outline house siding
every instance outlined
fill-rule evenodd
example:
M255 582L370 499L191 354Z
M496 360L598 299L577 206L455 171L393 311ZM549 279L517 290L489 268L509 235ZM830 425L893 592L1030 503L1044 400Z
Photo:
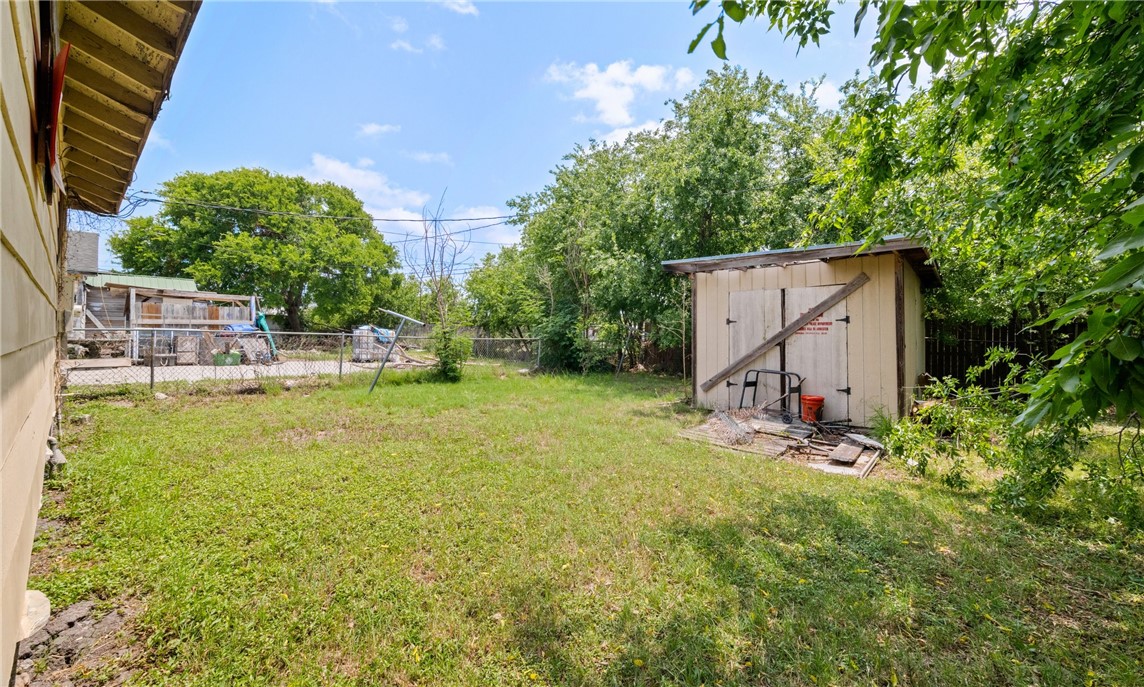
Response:
M0 106L5 130L0 136L0 365L0 574L0 674L6 678L12 670L13 647L20 638L28 571L38 509L40 505L45 451L54 413L59 290L59 250L61 243L59 197L46 197L42 181L43 168L35 165L33 151L35 45L39 7L38 3L15 0L0 8Z

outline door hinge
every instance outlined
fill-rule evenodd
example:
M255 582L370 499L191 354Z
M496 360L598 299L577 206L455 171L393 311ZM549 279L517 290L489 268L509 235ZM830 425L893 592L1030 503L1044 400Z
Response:
M727 318L726 321L726 323L728 326L732 324L738 322L735 320L733 320L729 318Z
M739 384L728 380L726 382L726 386L729 387L736 386Z
M849 324L851 321L851 317L848 315L842 318L838 318L834 321L843 322Z
M851 387L847 387L842 389L836 389L836 391L849 395L851 395L852 391L851 392Z

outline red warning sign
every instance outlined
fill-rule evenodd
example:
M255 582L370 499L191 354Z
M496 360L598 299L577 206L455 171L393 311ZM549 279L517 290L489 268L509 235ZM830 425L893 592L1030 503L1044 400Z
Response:
M831 332L835 322L829 319L825 319L819 316L797 331L795 335L807 335L824 336Z

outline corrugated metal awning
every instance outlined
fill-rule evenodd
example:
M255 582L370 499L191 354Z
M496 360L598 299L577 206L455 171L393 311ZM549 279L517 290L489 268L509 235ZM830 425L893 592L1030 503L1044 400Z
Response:
M160 277L145 275L137 275L113 273L101 273L84 277L84 281L86 285L98 288L114 285L130 288L134 287L156 289L167 289L191 292L197 292L198 288L194 280L190 278L168 277Z
M230 302L248 304L253 297L248 295L227 294L199 291L185 291L174 289L158 289L137 287L127 284L109 283L104 285L109 288L133 288L136 295L144 297L160 297L181 298L202 301Z
M154 0L125 2L74 0L62 3L58 35L60 40L71 45L67 60L62 104L63 144L60 154L69 207L105 214L116 214L133 177L138 159L163 102L167 98L174 70L200 5L200 0Z
M913 267L925 287L941 285L941 278L928 250L913 240L902 235L892 235L884 238L882 242L874 244L862 251L863 241L798 248L768 250L746 253L664 261L661 263L667 272L688 274L721 270L780 266L815 261L827 261L890 253L896 254Z

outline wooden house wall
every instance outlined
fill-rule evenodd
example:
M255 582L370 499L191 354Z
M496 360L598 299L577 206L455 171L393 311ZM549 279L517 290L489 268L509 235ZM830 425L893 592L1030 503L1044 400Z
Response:
M19 638L33 536L40 503L45 452L54 410L60 268L58 256L62 244L58 195L47 197L42 180L43 168L35 166L33 142L35 45L39 3L18 1L0 5L0 83L4 132L0 134L0 312L4 315L0 323L0 676L9 677L14 645Z
M730 294L737 291L825 286L842 286L864 271L872 280L846 299L847 313L851 319L848 331L848 359L851 419L858 424L868 424L879 409L897 417L899 397L895 303L895 274L900 258L891 254L822 262L818 261L784 266L695 273L695 404L708 408L727 408L728 394L723 383L705 393L698 385L731 363L728 324ZM907 313L906 351L913 363L907 361L906 372L924 369L924 330L920 324L920 282L911 267L903 265L906 292L905 309ZM763 367L761 358L748 367ZM733 381L742 381L742 372L733 376Z

